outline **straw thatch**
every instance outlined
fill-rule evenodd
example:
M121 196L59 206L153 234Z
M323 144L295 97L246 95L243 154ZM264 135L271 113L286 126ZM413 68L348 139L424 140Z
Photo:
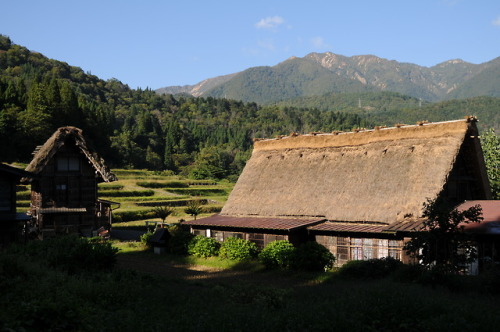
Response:
M421 216L424 202L438 197L445 185L465 141L476 140L467 146L474 146L474 160L482 157L477 139L477 129L474 122L469 119L438 123L424 123L414 126L404 126L352 133L319 134L287 137L276 140L264 140L255 142L253 153L221 213L222 215L291 216L323 216L332 221L365 222L380 222L387 223ZM475 163L480 178L478 187L482 188L484 198L489 196L484 161L480 160Z
M90 149L84 137L81 129L69 126L58 128L56 131L35 153L34 157L30 163L26 168L26 171L36 174L40 173L57 152L60 149L68 142L72 139L76 146L86 157L88 161L94 169L97 175L105 182L117 181L117 177L109 169L105 164L103 159L98 156L95 152ZM23 182L27 182L27 179L23 179Z

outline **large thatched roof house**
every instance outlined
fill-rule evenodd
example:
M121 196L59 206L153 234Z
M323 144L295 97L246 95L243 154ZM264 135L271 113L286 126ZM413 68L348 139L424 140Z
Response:
M117 180L116 176L111 172L104 162L89 146L86 141L81 129L73 127L61 127L40 147L35 150L33 159L25 170L33 173L37 176L24 182L31 183L31 205L30 212L37 228L42 236L59 233L68 233L77 232L87 234L102 226L109 226L111 209L110 202L98 200L98 190L97 183L102 182L111 182Z
M468 118L463 120L435 123L424 123L346 133L295 135L274 139L256 141L252 155L222 210L220 215L187 222L195 232L217 233L242 231L247 234L246 225L259 225L253 229L265 234L271 230L276 233L267 219L295 220L302 223L293 230L307 234L326 246L334 253L339 264L352 259L362 259L392 256L405 260L402 248L405 236L419 224L426 201L444 197L457 204L466 200L489 200L491 196L475 119ZM279 234L290 234L291 228Z

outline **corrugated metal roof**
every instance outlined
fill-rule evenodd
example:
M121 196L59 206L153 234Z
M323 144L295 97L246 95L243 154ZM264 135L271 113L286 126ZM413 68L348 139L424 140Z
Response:
M355 223L331 222L326 222L314 226L308 227L308 230L315 231L322 231L341 232L364 233L379 233L383 232L387 225L379 224Z
M184 225L197 226L212 226L223 227L246 228L264 229L283 230L290 230L310 226L325 220L324 218L297 218L275 217L258 217L236 216L224 216L217 214L212 216L195 220L183 222Z
M467 201L461 204L457 208L457 210L462 211L466 210L476 205L480 205L482 209L482 213L483 221L479 223L471 223L464 225L466 231L477 233L490 234L500 234L500 200L474 200L470 201Z
M411 232L423 230L424 226L425 219L421 218L420 218L416 220L406 221L408 220L395 222L387 226L384 230L384 232Z

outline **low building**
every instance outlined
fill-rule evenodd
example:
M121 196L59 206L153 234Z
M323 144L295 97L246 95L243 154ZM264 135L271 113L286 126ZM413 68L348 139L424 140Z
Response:
M296 236L301 239L313 239L326 246L336 256L338 266L350 260L377 258L391 256L407 262L408 258L402 248L412 232L420 227L425 203L438 198L444 198L457 205L466 200L491 200L491 192L487 176L475 118L469 117L463 120L434 123L423 123L345 133L315 133L308 135L293 135L276 139L255 141L253 152L220 214L206 219L185 222L195 232L205 231L206 236L216 237L219 231L231 233L244 233L249 240L251 220L258 220L260 233L272 234L263 230L272 229L268 220L283 219L311 220L312 224L303 223ZM215 222L220 219L231 221L224 224Z
M43 145L35 150L33 159L25 170L36 174L35 178L23 180L31 185L31 203L30 212L34 224L42 238L60 233L79 233L83 235L88 235L102 227L110 229L111 223L111 206L114 202L98 200L98 182L111 182L117 180L116 176L111 172L102 159L90 148L83 135L82 130L74 127L60 127Z
M20 239L23 227L31 218L25 213L17 213L16 206L16 186L23 177L31 177L32 174L23 170L1 163L0 164L0 246L6 245Z

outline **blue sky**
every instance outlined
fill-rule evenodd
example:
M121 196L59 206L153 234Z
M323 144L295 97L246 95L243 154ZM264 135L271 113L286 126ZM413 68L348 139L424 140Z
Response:
M347 56L371 54L387 59L427 66L432 66L447 60L459 58L472 63L482 63L500 56L500 0L405 0L293 1L261 0L245 1L200 1L64 0L4 0L1 5L0 34L9 36L13 42L53 58L81 68L103 79L116 78L132 88L157 88L174 85L194 84L204 79L236 72L255 66L272 66L292 56L302 57L312 52L331 52Z

